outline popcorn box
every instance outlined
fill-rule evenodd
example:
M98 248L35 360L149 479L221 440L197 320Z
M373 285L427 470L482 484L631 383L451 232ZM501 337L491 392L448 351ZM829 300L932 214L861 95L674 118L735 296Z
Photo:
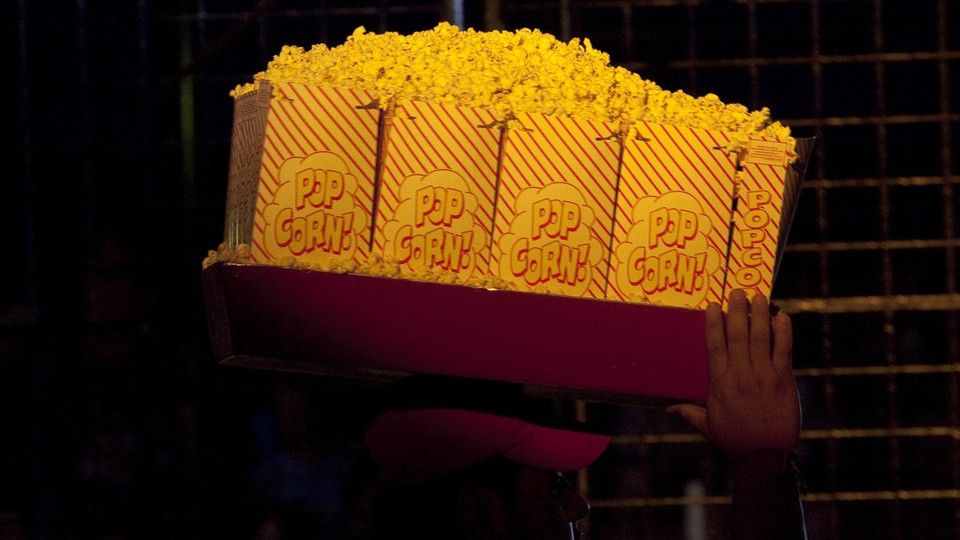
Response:
M489 269L489 249L496 193L496 184L501 128L495 126L493 114L485 109L458 107L406 100L398 103L388 119L389 131L385 130L381 174L379 183L373 249L387 260L398 263L402 275L413 276L428 274L436 278L465 282L476 276L486 275Z
M518 286L519 290L551 293L590 298L603 298L605 293L621 145L617 125L580 119L539 114L522 114L516 119L522 127L508 130L503 149L495 222L492 274Z
M753 137L737 159L737 181L732 209L731 233L728 248L725 290L743 289L750 295L759 294L770 295L800 194L801 183L815 142L814 138L797 138L795 148L797 159L788 165L786 142Z
M736 162L722 150L728 138L721 132L642 122L625 141L620 180L608 297L619 300L701 309L722 299L735 179Z
M756 138L751 140L741 159L736 203L733 208L733 218L734 232L731 236L728 275L727 279L730 287L769 295L787 231L793 215L793 205L799 196L799 177L795 169L787 167L786 142ZM798 141L799 152L809 153L806 141Z
M624 301L702 309L712 302L723 302L729 290L743 289L751 296L758 294L770 296L775 272L799 193L799 185L813 140L797 141L798 161L788 168L788 145L784 141L753 139L737 157L722 151L729 139L723 132L641 122L625 141L619 188L608 298Z
M348 89L326 88L283 82L275 87L262 81L258 90L237 100L231 153L232 157L226 229L228 245L249 244L253 263L292 260L322 268L344 267L364 263L368 254L373 203L380 112L369 92Z

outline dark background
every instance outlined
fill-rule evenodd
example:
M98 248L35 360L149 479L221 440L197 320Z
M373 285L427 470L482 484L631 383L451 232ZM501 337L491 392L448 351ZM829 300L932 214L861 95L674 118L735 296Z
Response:
M221 241L232 106L228 91L262 69L283 44L340 43L356 27L404 32L427 29L449 16L444 2L297 0L9 1L0 6L3 74L0 83L4 136L0 218L0 538L362 538L372 469L358 442L373 390L363 383L216 366L209 350L199 280L201 259ZM798 135L818 138L774 296L795 320L797 367L806 413L800 460L808 485L808 518L813 538L947 538L960 536L960 341L958 284L960 134L960 6L949 0L679 0L503 2L473 0L463 5L466 26L537 27L561 38L587 37L619 63L671 89L717 94L725 101L768 107ZM563 402L559 406L606 424L619 435L610 450L579 479L595 504L590 526L594 538L683 538L684 509L705 502L709 538L722 534L727 478L723 462L682 426L658 409ZM707 499L689 497L703 484Z

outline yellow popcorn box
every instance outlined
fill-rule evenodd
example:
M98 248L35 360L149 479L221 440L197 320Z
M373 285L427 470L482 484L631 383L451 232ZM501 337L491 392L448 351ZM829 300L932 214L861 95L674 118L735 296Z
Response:
M325 269L357 266L366 260L369 248L380 113L370 93L353 89L328 88L294 83L280 83L274 86L262 81L256 91L239 97L236 102L230 183L232 197L228 197L227 238L231 246L242 243L249 245L251 262L295 261L302 265Z
M631 302L700 309L712 302L722 303L731 289L744 289L750 297L756 294L770 295L776 269L799 193L800 183L813 140L801 139L796 142L798 157L793 166L788 166L791 148L785 141L755 138L736 156L723 152L729 136L719 131L640 122L625 142L619 189L608 298Z
M616 124L559 116L526 113L518 115L516 123L522 127L511 127L506 135L502 154L492 255L492 271L495 276L516 285L519 290L552 293L578 297L603 298L606 284L621 145Z
M735 180L736 161L722 150L727 138L722 132L643 122L632 128L625 141L618 196L608 297L616 300L701 309L723 298L725 264Z
M402 100L391 110L382 151L382 169L378 189L373 249L387 261L397 263L401 274L409 277L428 276L439 281L465 282L488 273L490 244L496 193L497 164L502 132L496 125L492 112L486 109L443 105L419 101Z
M751 295L759 293L769 296L799 194L799 184L812 144L812 139L798 139L796 147L799 158L792 166L787 163L787 142L766 138L752 138L738 157L737 194L733 215L734 232L731 236L729 263L727 274L728 289L737 288L744 289Z

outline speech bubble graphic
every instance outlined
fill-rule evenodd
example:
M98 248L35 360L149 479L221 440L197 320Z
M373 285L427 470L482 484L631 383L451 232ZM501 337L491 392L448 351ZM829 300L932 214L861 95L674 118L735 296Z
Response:
M416 174L406 177L400 185L399 196L400 201L392 218L383 225L385 241L384 252L386 256L400 263L401 267L412 273L438 268L454 273L461 279L469 279L477 268L477 254L486 247L488 235L475 219L478 203L476 195L471 192L467 182L459 173L446 169L439 169L426 174Z
M582 193L573 185L558 182L541 187L529 187L521 191L516 200L516 215L509 225L508 232L499 239L496 248L500 251L498 271L499 277L515 283L527 290L540 290L582 297L590 285L594 268L605 255L602 244L590 231L596 217Z
M651 196L640 198L631 210L631 225L626 240L616 248L617 268L615 274L618 290L649 303L687 307L702 307L710 287L710 278L720 267L721 253L707 241L713 225L696 198L682 191L671 191L657 196Z
M273 258L280 259L291 255L307 262L346 262L352 259L359 246L369 219L369 212L356 201L355 194L358 188L358 180L341 157L330 152L322 151L303 157L291 157L282 163L278 172L278 187L270 203L264 207L265 230L263 235L265 251Z

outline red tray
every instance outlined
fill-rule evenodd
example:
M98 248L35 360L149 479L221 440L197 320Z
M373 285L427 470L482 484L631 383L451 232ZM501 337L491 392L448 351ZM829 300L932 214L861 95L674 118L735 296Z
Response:
M461 286L263 266L220 263L202 272L213 351L217 360L224 364L387 380L411 373L430 373L519 382L573 397L614 401L642 396L702 401L706 396L708 380L703 311L509 291L493 291Z

